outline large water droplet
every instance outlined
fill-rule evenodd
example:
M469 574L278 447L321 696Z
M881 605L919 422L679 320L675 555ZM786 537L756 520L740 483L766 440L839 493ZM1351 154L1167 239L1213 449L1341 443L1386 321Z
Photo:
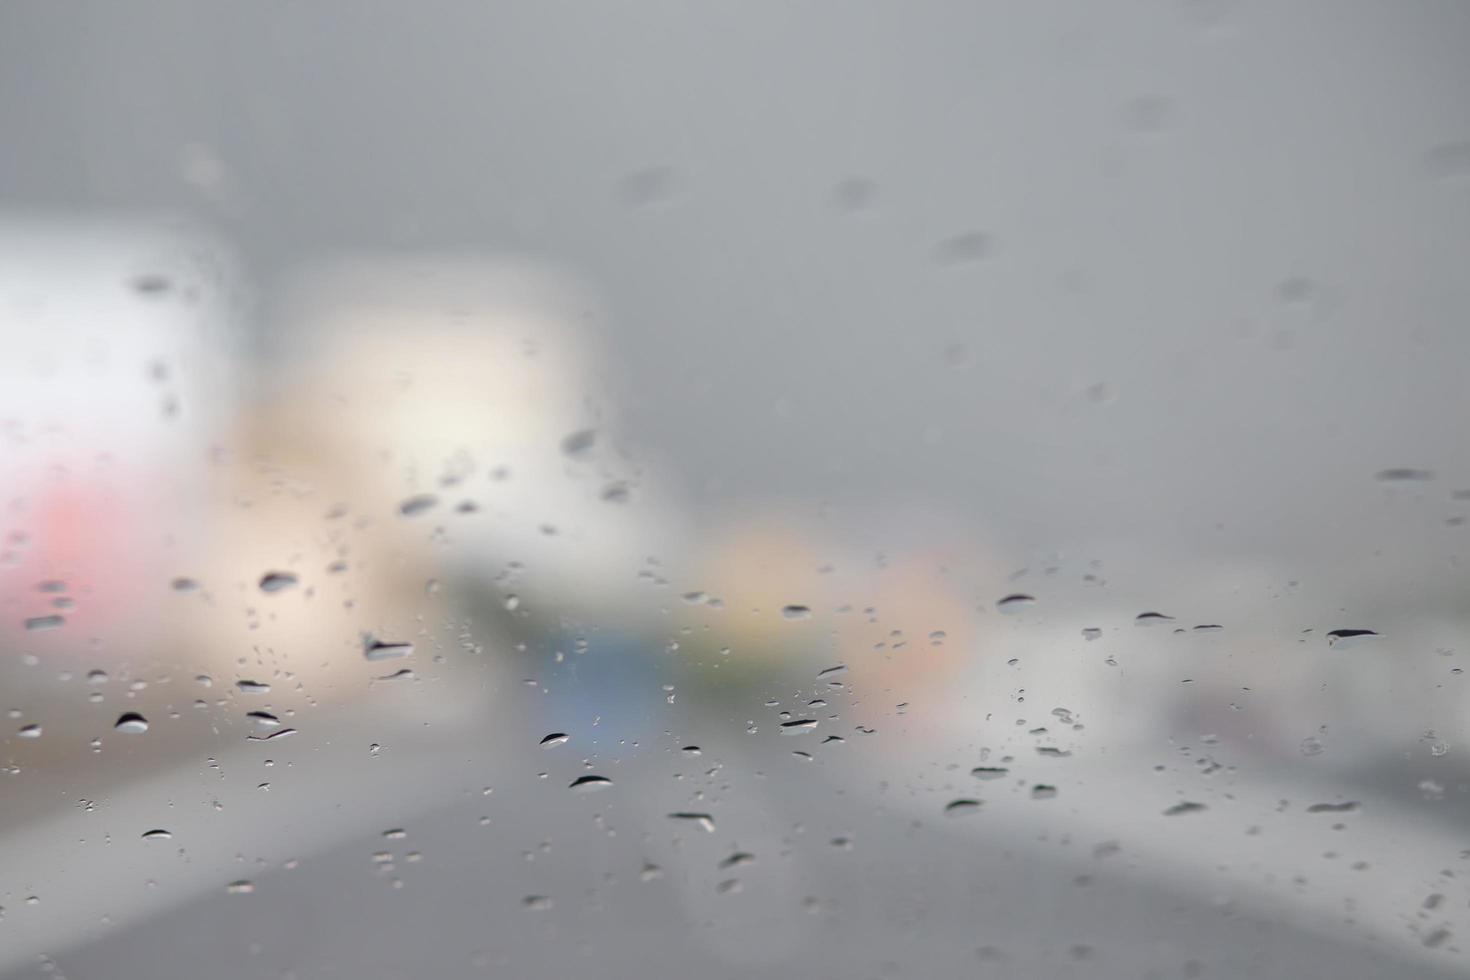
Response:
M781 723L779 730L781 734L803 734L812 731L818 724L818 719L796 719Z
M996 604L998 611L1008 614L1017 613L1036 603L1036 599L1032 596L1027 594L1015 593L1000 599Z
M35 739L40 738L43 732L41 724L28 724L19 729L17 733L20 738Z
M167 840L173 837L172 833L164 828L150 830L145 832L140 836L144 840Z
M253 735L247 736L247 740L258 741L272 741L287 738L297 734L297 730L293 728L282 728L265 735Z
M378 640L370 634L364 634L362 648L365 659L369 661L380 661L402 657L410 655L415 651L412 642L390 641Z
M980 800L966 798L953 800L944 807L944 814L949 817L968 815L978 812L982 805Z
M789 620L801 620L809 618L812 614L811 609L806 605L784 605L782 612L783 617Z
M27 618L24 622L25 629L29 631L40 631L60 628L65 622L65 617L55 614Z
M561 446L562 452L568 456L580 459L590 454L597 441L597 433L595 429L588 428L573 432L562 439Z
M1369 642L1380 635L1376 631L1364 629L1335 629L1326 634L1330 647L1351 648Z
M262 576L258 584L261 591L270 594L276 593L296 586L300 579L292 572L272 571Z
M1338 803L1320 803L1309 805L1306 809L1306 813L1344 813L1357 811L1361 805L1357 800Z
M569 786L571 790L581 793L593 792L608 788L613 785L612 780L599 775L584 775L574 780Z
M227 894L250 894L254 892L255 888L254 884L250 881L246 880L238 880L226 885Z
M401 516L412 517L421 514L435 507L440 500L435 494L419 494L403 500L399 505L398 509Z
M671 819L694 822L704 830L712 834L715 830L715 823L713 818L709 813L687 812L675 812L668 815Z
M127 712L119 716L113 728L119 732L131 734L138 734L148 731L149 723L143 715L135 712Z
M1154 611L1149 611L1140 614L1135 617L1135 624L1139 626L1152 626L1161 624L1174 622L1174 617Z
M268 683L245 679L236 681L236 686L238 690L244 693L267 693L272 689Z
M570 736L565 733L556 732L546 735L540 740L539 744L544 747L551 747L563 744L569 741Z

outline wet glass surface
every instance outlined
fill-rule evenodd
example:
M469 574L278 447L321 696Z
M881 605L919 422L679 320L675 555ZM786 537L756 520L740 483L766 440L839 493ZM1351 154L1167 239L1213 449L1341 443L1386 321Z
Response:
M1470 599L1470 393L1470 8L1447 4L1209 2L843 5L133 4L16 3L0 15L0 816L0 978L548 977L1449 978L1467 973Z

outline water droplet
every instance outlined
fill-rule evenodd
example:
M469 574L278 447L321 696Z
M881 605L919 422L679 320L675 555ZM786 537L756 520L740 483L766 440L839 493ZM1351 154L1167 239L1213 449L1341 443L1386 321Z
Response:
M523 900L523 906L528 909L541 911L553 909L553 903L552 899L546 896L536 895L528 895Z
M753 863L755 860L755 855L748 852L735 852L718 864L719 869L725 870Z
M785 605L782 610L783 617L789 620L803 620L809 618L812 614L811 609L804 605Z
M186 577L177 577L172 580L171 587L174 591L185 594L196 592L200 587L198 581L192 578Z
M1081 629L1081 635L1089 642L1094 641L1100 638L1102 634L1102 629L1094 627L1090 627Z
M1380 470L1375 475L1375 479L1381 482L1427 482L1434 479L1434 472L1426 469L1400 467Z
M590 454L595 446L597 439L597 430L588 428L576 431L564 437L561 443L561 449L564 454L575 459L583 458Z
M1319 803L1308 806L1305 811L1310 814L1323 813L1342 813L1355 812L1362 806L1357 800L1338 803Z
M379 661L403 657L410 655L415 651L412 642L390 641L383 641L375 638L370 634L364 634L362 643L363 655L367 661Z
M1043 784L1037 784L1032 786L1031 791L1031 798L1037 800L1052 799L1058 795L1057 787Z
M1326 634L1330 646L1334 647L1351 648L1365 643L1380 635L1375 631L1364 629L1335 629Z
M1007 614L1017 613L1030 606L1035 604L1037 600L1031 595L1016 593L1007 596L999 600L996 604L998 611Z
M295 574L289 572L271 571L262 576L258 584L260 590L268 594L276 593L297 586L299 579Z
M628 503L633 498L633 487L628 481L619 480L606 483L600 493L600 498L603 502L618 504Z
M1317 291L1316 284L1309 278L1297 276L1284 279L1277 286L1276 291L1278 299L1284 304L1301 304L1309 302L1315 295Z
M1009 769L1001 767L976 767L969 772L973 777L983 780L993 780L1002 778L1009 774Z
M109 680L109 676L106 671L99 669L94 669L89 671L86 677L88 683L96 685L105 683Z
M410 497L400 502L398 509L401 516L410 517L419 515L435 507L439 501L438 496L433 494L419 494Z
M1197 633L1214 633L1223 631L1223 626L1216 624L1202 624L1194 626L1193 631Z
M1205 811L1209 808L1203 803L1188 801L1184 801L1166 808L1163 812L1163 816L1173 816L1186 815Z
M844 665L839 664L820 670L816 676L819 678L828 677L847 672L848 668Z
M24 622L25 629L29 631L40 631L60 628L65 622L65 618L60 615L54 614L27 618Z
M41 724L29 724L20 728L17 733L20 738L35 739L40 738L43 732Z
M245 679L236 681L236 688L243 693L267 693L272 689L268 683Z
M1156 133L1164 131L1171 127L1175 112L1171 100L1157 96L1140 96L1129 101L1124 107L1122 114L1122 123L1126 129L1140 133Z
M739 894L743 889L743 883L738 879L727 879L718 883L715 891L719 894Z
M1152 626L1160 624L1174 622L1174 617L1154 611L1150 611L1142 613L1135 617L1135 624L1139 626Z
M952 236L939 242L935 248L935 259L939 264L948 266L974 262L986 258L992 250L993 242L990 235L978 231L971 231Z
M145 273L135 276L131 281L131 286L133 290L142 295L155 297L168 292L172 289L172 282L167 276L156 273Z
M699 746L695 745L689 745L681 748L681 752L687 755L693 756L697 756L701 755L701 750Z
M265 735L253 735L247 736L247 739L253 741L270 741L287 738L297 734L297 730L293 728L282 728Z
M569 786L571 790L581 793L599 791L613 786L612 780L598 775L584 775L574 780Z
M662 877L663 873L659 866L649 863L645 863L640 871L639 876L641 881L648 882L656 880Z
M515 611L520 605L520 597L514 594L510 594L505 599L503 604L506 611Z
M1043 757L1056 758L1065 758L1071 756L1071 752L1055 747L1046 746L1036 748L1037 753Z
M115 731L131 734L138 734L146 732L150 726L144 715L134 712L128 712L119 716L114 726Z
M153 829L143 833L140 837L144 840L167 840L172 839L173 835L171 832L165 829Z
M694 822L704 830L712 834L715 830L715 823L713 817L707 813L685 812L675 812L668 815L671 819Z
M669 166L653 166L638 170L626 175L618 181L618 194L625 203L634 207L645 207L665 202L672 195L674 188L674 171Z
M227 894L250 894L254 892L255 886L251 881L245 880L238 880L226 885Z
M784 735L803 734L810 732L818 725L818 719L796 719L790 721L782 722L779 728L780 733Z
M974 799L964 798L951 801L944 808L944 814L951 817L969 815L978 812L982 805L981 801Z
M1441 946L1451 938L1452 934L1449 929L1443 927L1439 927L1432 930L1424 936L1422 942L1424 946L1431 948L1436 948Z
M561 745L569 741L570 736L565 733L556 732L547 735L541 739L539 744L544 747L551 747Z
M872 180L860 177L849 177L842 180L835 186L833 194L838 207L849 212L861 211L871 206L876 196L877 186Z

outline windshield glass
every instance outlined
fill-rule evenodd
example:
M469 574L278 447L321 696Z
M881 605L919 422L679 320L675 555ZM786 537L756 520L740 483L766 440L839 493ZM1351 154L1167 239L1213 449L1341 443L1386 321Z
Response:
M0 978L789 977L1446 978L1466 975L1470 922L1470 526L1470 283L1470 6L1357 2L667 4L30 3L0 10L0 918Z

